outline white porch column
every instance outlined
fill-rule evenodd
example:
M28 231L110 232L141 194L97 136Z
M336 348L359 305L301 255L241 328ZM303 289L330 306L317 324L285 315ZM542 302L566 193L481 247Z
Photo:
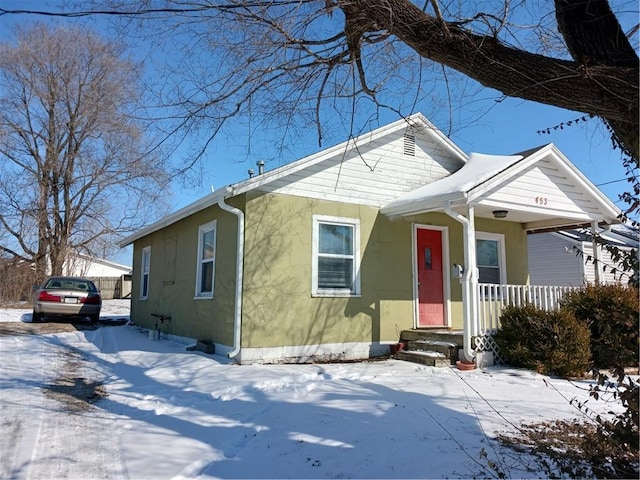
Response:
M591 224L592 247L593 253L593 262L595 278L595 282L597 285L601 284L603 277L602 261L602 257L600 247L595 238L597 234L597 230L598 224L595 220Z
M474 212L474 207L468 204L468 211L467 216L469 223L467 235L468 239L468 244L465 250L465 254L469 256L465 260L470 270L470 276L469 280L470 286L470 316L469 323L471 336L477 336L479 332L479 319L478 310L479 306L478 289L478 275L479 275L477 263L476 238Z
M463 325L463 356L465 361L473 361L475 354L475 349L472 343L472 336L477 335L478 330L477 299L477 286L478 282L475 237L474 209L470 204L467 208L467 217L456 212L452 209L450 204L446 204L444 208L445 213L462 224L463 228L464 270L462 281Z

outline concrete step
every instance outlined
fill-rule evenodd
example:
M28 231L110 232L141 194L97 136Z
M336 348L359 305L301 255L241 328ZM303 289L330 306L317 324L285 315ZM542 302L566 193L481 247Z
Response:
M401 360L420 364L428 366L441 367L448 367L452 365L452 360L440 352L430 351L417 351L403 350L395 353L394 358Z
M458 351L460 347L454 342L440 340L424 339L414 340L407 342L406 350L411 351L432 351L441 353L446 357L452 359L458 359Z
M453 343L459 347L463 347L463 332L460 330L403 330L400 335L400 342L407 342L421 340L428 340L441 341Z

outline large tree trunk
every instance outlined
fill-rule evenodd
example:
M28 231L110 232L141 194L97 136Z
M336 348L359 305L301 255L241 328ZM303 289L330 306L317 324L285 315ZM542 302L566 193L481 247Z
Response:
M636 62L631 61L629 53L625 53L625 61L613 64L600 62L587 63L552 58L509 47L489 36L473 34L456 23L450 23L429 15L408 0L348 0L349 7L345 9L348 24L353 21L359 24L354 30L362 30L360 23L365 22L364 29L372 31L387 30L414 49L421 56L440 63L463 73L488 87L493 88L511 97L515 97L599 116L606 120L629 153L637 160L639 152L638 143L639 108L637 55L633 52ZM605 38L616 38L605 51L614 56L616 48L626 49L609 17L608 16L599 33ZM571 41L573 51L580 51L579 44L597 41L594 35L581 36L574 34ZM606 0L583 0L585 4L604 4L610 12ZM579 0L557 0L557 4L580 3ZM353 15L354 5L367 15ZM572 15L564 9L560 15ZM619 29L618 21L613 17L614 24Z
M586 67L594 64L635 69L637 75L639 64L638 57L606 0L555 0L556 16L559 30L573 59ZM619 143L623 145L638 163L638 124L631 121L609 117L603 115L604 120L609 124ZM629 103L630 114L634 114L636 122L638 118L637 108L638 104L637 98L635 104ZM635 114L632 108L636 107Z
M583 65L602 64L611 66L628 67L637 69L639 65L639 59L606 0L555 0L556 16L559 30L573 59Z

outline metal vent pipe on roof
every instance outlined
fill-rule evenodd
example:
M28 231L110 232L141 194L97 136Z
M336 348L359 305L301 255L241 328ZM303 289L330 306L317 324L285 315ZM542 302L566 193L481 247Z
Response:
M264 168L265 162L261 160L260 160L256 162L256 164L258 167L258 175L262 175L264 172Z

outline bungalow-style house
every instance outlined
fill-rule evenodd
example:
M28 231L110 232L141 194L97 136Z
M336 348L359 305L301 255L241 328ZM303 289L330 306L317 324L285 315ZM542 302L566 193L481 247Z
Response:
M482 304L488 285L528 285L527 233L615 223L619 210L552 144L510 156L466 154L419 113L287 165L257 175L214 192L124 239L120 246L134 245L133 284L131 318L136 324L168 334L212 343L217 354L226 354L239 363L301 361L312 359L356 359L387 354L404 329L463 329L464 337L463 360L472 361L477 352L475 339L487 329L481 322Z
M536 285L575 286L598 283L629 283L629 274L614 257L607 247L612 246L622 252L634 251L638 255L639 239L638 230L624 224L620 224L596 229L600 241L594 243L591 229L582 228L556 232L534 233L528 236L528 252L530 283Z

